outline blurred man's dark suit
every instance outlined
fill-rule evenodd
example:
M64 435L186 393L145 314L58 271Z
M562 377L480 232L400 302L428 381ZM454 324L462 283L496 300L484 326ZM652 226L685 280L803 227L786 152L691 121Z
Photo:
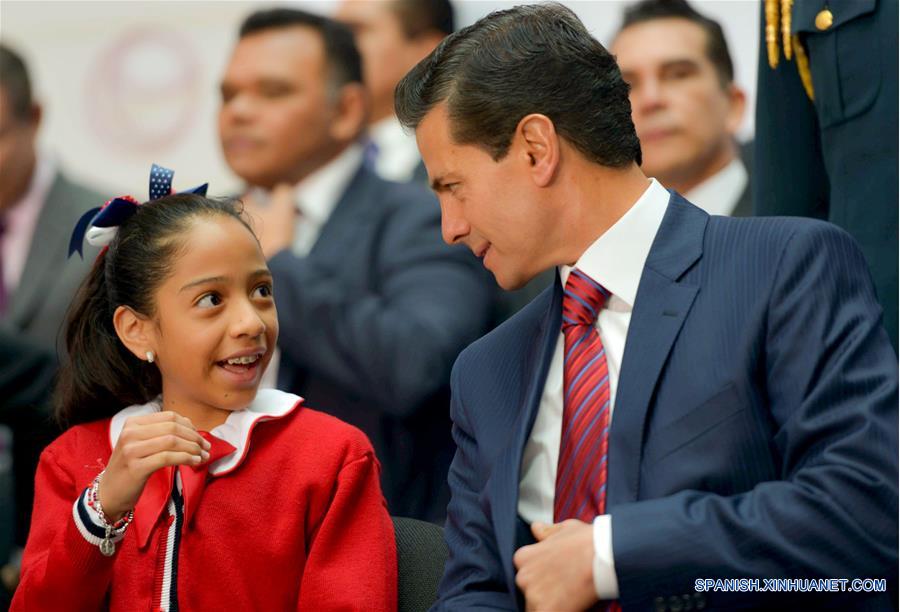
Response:
M18 285L9 297L8 309L2 320L3 326L21 334L30 341L52 352L63 346L58 342L66 311L78 287L93 263L98 251L90 246L85 246L83 259L76 254L68 259L69 240L76 223L81 215L90 209L101 205L109 198L74 182L58 171L42 207L29 248L27 258Z
M67 309L79 285L91 267L98 252L96 248L85 246L83 259L77 255L67 258L70 235L79 217L89 209L101 205L108 198L70 180L62 172L57 172L41 209L18 285L9 297L8 309L0 322L0 337L5 358L0 365L0 382L3 392L0 402L0 423L12 429L16 514L16 544L24 546L30 519L35 471L40 453L58 432L50 417L49 397L58 360L64 352L61 330Z
M9 500L14 509L14 528L0 520L0 539L13 538L16 545L24 546L30 522L34 489L34 475L41 451L60 431L52 424L49 401L57 366L55 355L15 333L0 328L0 425L8 427L14 436L12 449L14 489L1 491L5 501ZM0 566L5 562L6 558L0 558ZM8 483L4 482L2 487L6 488Z

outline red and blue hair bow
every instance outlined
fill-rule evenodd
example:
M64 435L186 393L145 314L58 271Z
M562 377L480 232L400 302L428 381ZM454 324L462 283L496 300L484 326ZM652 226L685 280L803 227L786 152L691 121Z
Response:
M85 239L94 246L107 247L115 237L119 226L134 214L141 203L131 196L120 196L107 201L103 206L94 208L83 214L73 230L68 251L69 256L76 252L83 257L82 246ZM172 186L173 170L152 164L149 181L149 202L173 194ZM207 192L208 182L199 186L177 193L186 194L194 194L205 196Z

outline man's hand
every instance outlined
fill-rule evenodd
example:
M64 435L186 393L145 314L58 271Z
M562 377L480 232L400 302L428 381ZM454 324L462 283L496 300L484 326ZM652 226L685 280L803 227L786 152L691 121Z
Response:
M538 542L518 549L512 558L517 569L516 583L525 595L527 610L550 611L585 610L598 601L593 580L593 526L578 520L570 519L557 524L549 525L536 522L532 524L532 531Z
M271 192L269 201L265 203L260 203L249 194L245 194L242 198L245 210L252 221L251 225L257 234L264 255L267 260L282 250L289 248L293 244L296 223L299 212L294 199L293 188L286 184L279 184Z

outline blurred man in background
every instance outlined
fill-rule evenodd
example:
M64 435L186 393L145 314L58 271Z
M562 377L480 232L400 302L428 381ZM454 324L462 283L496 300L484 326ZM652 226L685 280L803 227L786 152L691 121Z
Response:
M710 214L749 216L752 212L749 175L751 168L750 146L739 148L735 136L744 116L746 94L734 83L734 68L721 25L698 13L685 0L645 0L627 8L619 31L610 47L630 88L632 116L641 144L644 174L657 178L666 187L677 191Z
M59 432L50 422L49 397L61 345L59 335L69 303L97 252L88 247L84 259L66 257L69 238L77 219L88 209L102 204L105 197L68 179L49 156L38 150L37 141L42 115L41 106L33 99L30 75L22 58L7 46L0 44L0 225L0 361L0 427L12 433L12 448L0 448L0 472L6 472L0 484L0 495L7 503L0 517L0 565L6 563L10 549L3 545L13 541L12 563L0 572L3 585L11 590L18 581L18 551L26 541L34 495L34 474L42 448Z
M51 352L56 351L58 334L70 300L93 260L94 251L88 250L83 260L78 258L67 260L69 238L77 220L89 208L101 205L105 200L104 196L69 180L46 154L39 152L36 145L42 114L41 106L33 99L29 75L22 59L8 47L0 45L0 174L0 260L0 324L17 331Z
M349 29L329 19L289 8L255 12L244 23L221 84L220 137L227 164L248 184L244 199L274 277L280 325L278 387L302 395L311 407L324 410L362 429L371 439L383 468L382 484L391 514L441 521L448 498L446 475L452 452L448 411L448 385L451 366L460 350L488 329L494 283L465 248L449 248L441 242L439 203L422 185L390 183L378 177L363 164L363 147L357 142L369 115L359 56Z
M449 0L348 0L340 5L336 17L352 29L363 60L364 81L370 98L369 139L366 149L367 160L381 177L393 181L425 180L426 176L413 136L405 133L394 115L394 89L400 79L454 29L454 14Z

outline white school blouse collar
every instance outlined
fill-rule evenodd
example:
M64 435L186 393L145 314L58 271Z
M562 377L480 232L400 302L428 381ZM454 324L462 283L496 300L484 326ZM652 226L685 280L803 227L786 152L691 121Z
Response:
M236 451L225 456L210 465L209 474L221 475L238 467L246 455L249 447L249 439L253 429L257 423L281 418L289 414L302 405L304 399L295 395L274 389L260 389L252 403L245 409L232 412L224 423L212 429L209 433L227 442L236 448ZM109 433L111 449L115 447L127 418L159 412L161 408L160 397L145 404L128 406L112 416Z

